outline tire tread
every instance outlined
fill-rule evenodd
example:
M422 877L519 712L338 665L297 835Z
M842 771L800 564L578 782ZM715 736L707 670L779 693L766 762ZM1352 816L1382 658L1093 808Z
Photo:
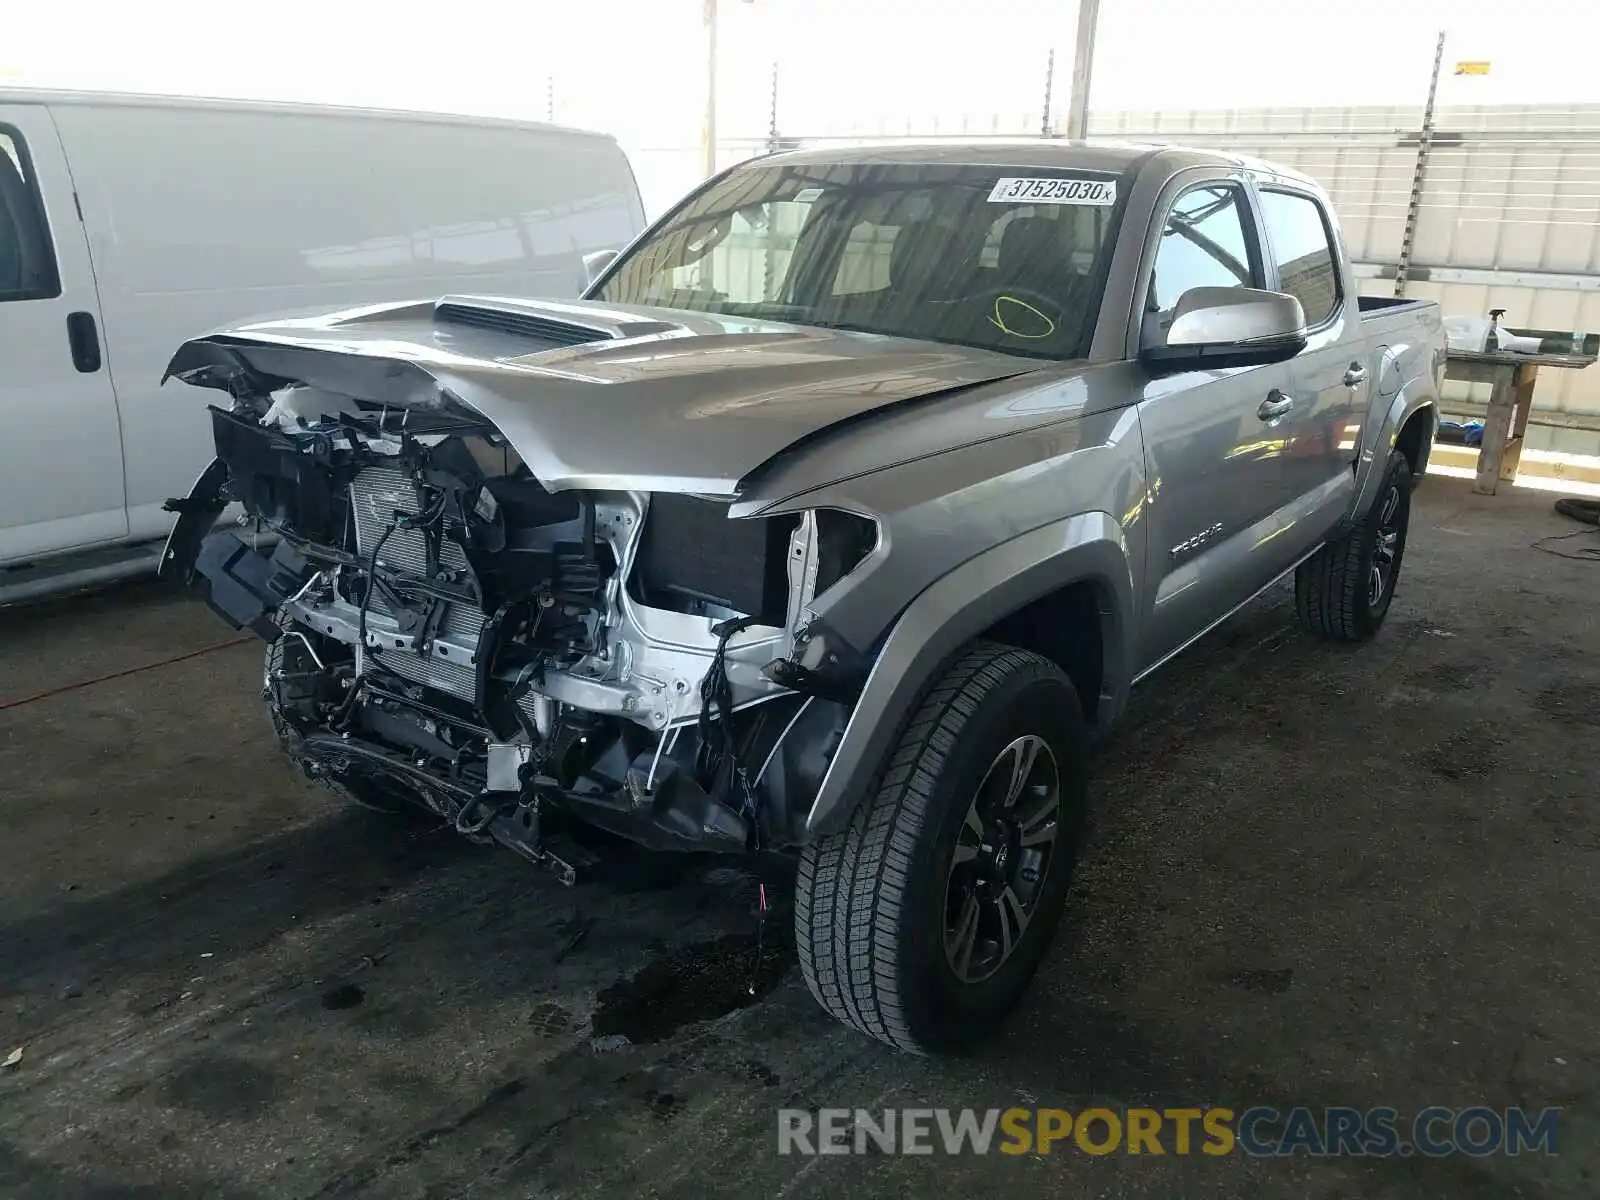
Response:
M1359 525L1325 546L1296 569L1295 585L1296 612L1300 625L1309 632L1327 640L1351 642L1367 640L1375 631L1382 617L1374 618L1368 607L1365 593L1367 579L1366 558L1376 516L1376 511L1366 514ZM1401 474L1403 487L1410 488L1409 462L1396 450L1385 467L1384 482L1373 505L1380 502L1391 476Z
M857 806L844 830L812 843L801 857L795 897L796 940L803 977L817 1002L839 1021L901 1050L923 1054L932 1050L913 1031L899 987L896 950L916 838L933 816L934 786L961 733L989 692L1016 672L1030 670L1060 673L1052 662L1033 652L988 642L975 642L955 659L920 702L885 765L870 800Z

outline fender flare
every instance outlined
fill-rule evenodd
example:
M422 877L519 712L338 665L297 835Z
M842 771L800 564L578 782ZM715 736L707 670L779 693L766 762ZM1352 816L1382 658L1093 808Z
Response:
M1010 613L1062 587L1089 579L1108 592L1109 636L1106 641L1101 725L1113 718L1125 702L1132 666L1134 595L1133 566L1121 525L1107 512L1090 512L1056 521L992 547L945 574L917 595L892 627L871 669L804 823L808 840L838 830L846 823L898 738L906 717L942 667L960 648Z
M1352 521L1359 521L1375 502L1384 474L1384 466L1397 444L1401 430L1418 413L1428 409L1431 428L1423 441L1422 453L1414 484L1420 482L1437 428L1437 402L1431 391L1406 385L1389 402L1369 452L1363 454L1362 467L1358 490L1350 511Z

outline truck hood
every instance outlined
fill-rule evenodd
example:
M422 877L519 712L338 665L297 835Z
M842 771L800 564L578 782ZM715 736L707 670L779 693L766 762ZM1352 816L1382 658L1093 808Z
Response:
M893 405L1027 373L1044 365L987 350L848 331L638 306L451 296L435 301L392 304L254 324L211 334L183 344L165 373L200 386L235 388L242 375L273 389L292 382L390 407L467 407L497 427L547 489L584 488L736 494L741 480L787 448L819 432Z

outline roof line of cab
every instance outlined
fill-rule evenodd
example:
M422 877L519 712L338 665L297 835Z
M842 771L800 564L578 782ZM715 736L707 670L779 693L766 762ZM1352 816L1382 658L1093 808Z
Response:
M824 146L776 153L753 160L762 164L836 164L875 163L1053 169L1074 168L1121 173L1135 167L1160 166L1173 173L1195 167L1221 166L1318 188L1312 178L1292 169L1221 149L1170 144L1093 139L1086 141L1018 137L1014 138L967 138L948 140L896 140L845 146Z

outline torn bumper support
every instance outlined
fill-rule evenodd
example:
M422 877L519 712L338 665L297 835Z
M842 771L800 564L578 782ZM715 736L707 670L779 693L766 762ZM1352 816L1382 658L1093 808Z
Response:
M215 528L226 506L222 491L229 477L228 465L219 457L206 468L187 498L167 500L164 509L179 514L164 550L158 573L163 580L177 579L191 588L203 579L205 600L210 608L235 629L248 629L271 642L279 633L274 617L278 606L302 588L314 569L294 547L280 538L267 554L244 541L234 530Z

